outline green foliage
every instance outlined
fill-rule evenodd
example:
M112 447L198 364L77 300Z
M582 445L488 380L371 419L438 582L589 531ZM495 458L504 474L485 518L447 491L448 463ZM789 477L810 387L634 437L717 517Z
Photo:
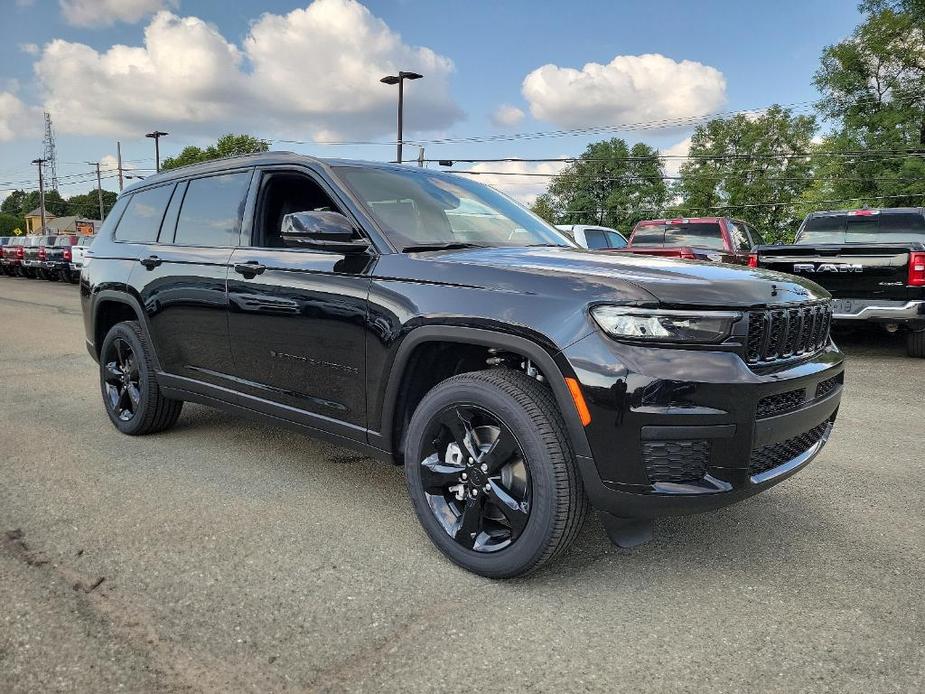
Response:
M16 215L5 212L0 212L0 236L7 236L16 235L15 230L21 230L25 228L25 221L23 218Z
M531 209L534 213L546 221L552 224L556 224L556 212L547 194L543 194L538 196L531 207Z
M246 134L235 135L227 134L219 139L216 143L204 149L194 146L189 146L183 149L180 154L175 157L165 159L161 164L161 170L167 170L205 161L239 155L268 151L269 147L267 142Z
M590 144L578 160L570 164L552 180L546 193L540 197L534 207L546 220L557 223L602 224L627 232L637 221L668 204L669 190L663 178L663 172L656 150L639 142L630 149L624 140L615 138L609 140Z
M824 96L819 111L836 125L834 132L825 138L819 149L822 156L815 158L817 179L804 196L804 210L866 204L873 206L918 206L925 200L925 158L903 155L925 149L925 0L868 0L859 7L867 16L849 38L824 50L814 82ZM870 156L837 156L841 153L874 150ZM849 200L853 202L825 203L828 200Z
M696 128L691 140L690 154L693 158L682 165L675 191L683 199L677 211L684 216L703 216L722 215L740 218L752 223L771 241L788 238L798 225L792 205L810 184L811 165L809 158L779 156L810 151L816 120L810 116L793 116L789 110L774 105L759 116L736 115L730 118L718 118ZM770 202L781 203L776 205L764 205Z
M68 207L68 214L94 219L100 219L99 199L97 191L98 190L94 189L84 194L75 195L67 199ZM104 216L114 205L118 194L112 191L102 190Z

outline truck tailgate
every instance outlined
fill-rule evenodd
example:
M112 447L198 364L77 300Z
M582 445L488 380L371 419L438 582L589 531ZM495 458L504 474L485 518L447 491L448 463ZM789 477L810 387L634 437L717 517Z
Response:
M902 244L844 244L769 246L756 248L759 267L805 277L821 285L837 298L876 298L900 300L909 298L908 277L910 252L917 250L925 250L923 244L906 243Z

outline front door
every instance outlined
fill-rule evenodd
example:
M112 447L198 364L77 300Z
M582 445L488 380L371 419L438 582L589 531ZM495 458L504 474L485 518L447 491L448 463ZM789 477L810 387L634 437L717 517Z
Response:
M257 410L269 411L261 402L283 407L291 417L312 426L323 422L324 427L354 438L363 436L366 424L365 373L365 349L369 274L376 259L370 254L351 255L285 247L280 237L281 220L286 213L324 209L340 211L326 185L307 171L272 169L262 171L250 244L233 251L228 278L229 329L238 388Z

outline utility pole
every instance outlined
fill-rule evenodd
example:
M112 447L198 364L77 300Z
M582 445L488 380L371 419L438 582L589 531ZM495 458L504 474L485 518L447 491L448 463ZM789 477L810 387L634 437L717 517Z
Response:
M41 233L45 233L46 223L45 198L44 193L43 165L47 160L43 158L38 158L30 162L38 166L39 181L40 203Z
M418 166L422 169L425 165L425 148L422 146L419 147L418 162Z
M123 176L123 170L121 150L121 142L117 141L117 163L118 171L119 191L122 192L124 187Z
M169 133L161 131L156 130L152 132L145 135L147 138L151 138L155 140L156 160L156 172L160 172L159 140L161 137L169 135Z
M90 166L95 166L98 184L99 220L104 221L104 209L101 184L101 179L100 162L87 162Z
M407 71L399 71L397 75L388 75L380 79L380 82L390 85L398 84L397 145L396 162L402 164L403 124L403 82L406 80L415 80L420 79L424 76L418 73Z

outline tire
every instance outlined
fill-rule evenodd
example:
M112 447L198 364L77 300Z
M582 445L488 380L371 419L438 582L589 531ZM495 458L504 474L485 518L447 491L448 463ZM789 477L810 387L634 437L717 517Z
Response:
M907 352L908 356L916 358L925 358L925 330L920 330L909 332L906 337L907 341Z
M573 542L585 518L588 503L560 413L550 390L525 374L506 368L459 374L440 383L425 395L411 418L405 441L405 476L413 507L428 537L447 558L471 572L490 578L512 578L530 573L561 554ZM479 520L467 524L468 511L475 512L481 502ZM491 446L514 451L492 457ZM462 447L474 436L476 445L462 453ZM492 465L484 473L477 461L486 460ZM501 458L508 461L495 470Z
M114 426L123 433L129 435L146 435L166 430L175 424L181 412L183 402L166 398L160 393L146 338L137 321L126 321L114 325L104 339L100 353L100 385L105 409Z
M57 271L51 272L45 271L45 279L55 282L59 281L59 274Z

